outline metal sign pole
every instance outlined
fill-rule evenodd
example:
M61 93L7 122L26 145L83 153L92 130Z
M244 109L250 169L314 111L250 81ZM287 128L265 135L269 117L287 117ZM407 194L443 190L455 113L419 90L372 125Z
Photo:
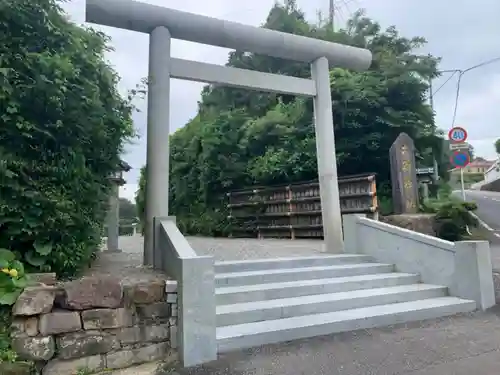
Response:
M460 169L461 173L460 172L461 180L461 188L463 201L467 200L466 199L464 183L464 168L462 168Z

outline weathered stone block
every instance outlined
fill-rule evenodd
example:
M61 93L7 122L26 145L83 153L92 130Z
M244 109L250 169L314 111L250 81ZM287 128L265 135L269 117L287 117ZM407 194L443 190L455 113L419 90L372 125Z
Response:
M100 355L85 357L77 359L69 360L62 360L56 359L51 361L43 368L42 375L66 375L75 374L78 370L82 369L87 370L93 372L103 371L106 367L105 357Z
M137 358L136 358L133 350L126 349L112 353L106 354L106 367L109 369L119 369L129 367L139 363Z
M51 311L54 303L56 289L52 287L27 287L21 294L14 305L12 311L14 316L29 316L47 313Z
M168 343L160 343L146 346L134 350L136 358L138 359L140 363L155 361L160 359L164 356L170 351L170 347Z
M177 303L177 293L171 293L167 294L167 302L170 303Z
M95 308L116 308L121 306L123 295L123 288L119 279L112 277L101 276L99 277L86 277L73 281L69 282L64 285L64 297L62 302L63 307L76 310L83 310Z
M13 336L23 335L32 337L38 335L38 317L34 316L29 317L15 318L12 322L11 327Z
M142 363L156 361L164 358L170 351L169 345L166 343L161 343L159 344L154 344L135 349L127 349L112 353L107 354L106 357L107 368L112 369L118 369L127 367Z
M178 328L177 325L171 325L169 329L170 331L170 345L172 349L176 349L178 345L177 332Z
M114 328L129 327L133 325L134 319L133 311L126 308L118 308L116 309L98 309L83 311L82 316L83 326L85 330L107 329Z
M81 332L66 334L58 337L56 340L58 352L58 359L68 359L92 356L94 355L107 353L120 347L119 343L116 337L101 331L84 331L86 332Z
M73 332L81 330L82 328L81 320L79 312L67 311L55 311L51 313L45 314L40 316L39 326L39 330L42 335L49 335Z
M171 308L169 304L165 302L156 303L145 305L137 305L136 309L138 317L143 320L148 319L158 319L167 318L171 316Z
M178 307L176 303L171 305L171 316L173 317L177 317L178 315Z
M143 342L163 342L169 339L169 323L165 324L149 326L142 327Z
M164 301L165 297L165 280L154 280L145 282L137 283L125 287L125 294L127 298L131 303L138 304L147 304Z
M177 281L175 280L167 280L166 283L165 287L165 291L167 294L170 293L176 293L177 291Z
M17 362L13 363L7 362L4 362L0 363L0 374L5 375L31 375L31 363L29 362Z
M52 286L56 285L57 281L56 273L32 273L28 275L29 283L33 285L37 285L41 284L49 286Z
M169 336L169 324L159 324L161 325L141 326L137 326L126 328L121 329L116 332L116 336L123 346L137 343L141 343L160 342L168 340Z
M14 351L18 354L20 359L24 360L35 361L45 361L50 359L54 356L55 352L55 345L54 338L50 336L42 337L25 337L19 336L13 338L12 343L12 347Z

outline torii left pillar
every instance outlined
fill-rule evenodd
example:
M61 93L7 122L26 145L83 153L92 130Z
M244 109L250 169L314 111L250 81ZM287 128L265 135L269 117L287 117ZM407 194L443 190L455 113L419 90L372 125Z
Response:
M147 142L146 178L146 223L144 243L143 265L148 266L153 266L154 245L154 218L167 217L169 208L169 156L170 86L170 71L171 37L169 30L165 27L156 27L150 34L148 87Z

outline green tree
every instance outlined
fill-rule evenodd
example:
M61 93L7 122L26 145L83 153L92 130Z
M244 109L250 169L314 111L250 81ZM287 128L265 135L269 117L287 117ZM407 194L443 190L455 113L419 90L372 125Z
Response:
M132 106L117 91L118 76L105 61L108 38L100 32L75 25L69 21L55 0L4 0L0 6L0 153L0 248L11 249L33 269L52 270L61 275L70 275L89 262L99 247L101 230L106 214L110 184L108 178L118 165L125 142L134 135L131 117Z
M171 214L177 215L183 229L190 233L223 233L225 229L224 192L250 185L290 182L317 178L316 153L312 101L287 95L257 93L240 89L208 86L203 89L198 115L171 137ZM326 24L309 24L293 2L288 2L286 6L274 5L263 27L371 49L374 57L373 64L367 72L359 73L337 68L330 71L332 96L334 103L334 121L339 175L347 175L365 172L377 172L380 192L389 194L388 185L390 179L389 148L400 132L407 132L413 139L426 164L432 162L432 153L443 153L443 140L434 123L433 112L425 100L429 79L437 75L436 67L439 60L429 55L419 55L416 51L426 43L423 38L407 38L400 36L395 26L383 31L379 24L358 11L348 22L346 28L335 32ZM238 52L229 54L228 66L302 77L310 77L310 65L254 54Z
M128 224L135 223L137 220L137 212L136 205L129 200L125 198L119 198L119 208L120 222L124 224Z
M500 155L500 139L497 139L494 144L495 149L496 153Z

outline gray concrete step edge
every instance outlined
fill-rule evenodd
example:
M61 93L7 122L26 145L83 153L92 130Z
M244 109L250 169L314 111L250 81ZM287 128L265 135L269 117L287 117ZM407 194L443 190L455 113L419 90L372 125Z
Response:
M447 287L424 284L412 284L404 285L325 294L312 295L306 296L236 304L217 306L217 326L224 326L279 319L305 315L324 313L373 306L387 304L413 301L431 298L443 297L447 295Z
M217 286L238 286L255 284L270 283L305 280L342 277L351 276L393 272L395 267L391 264L373 263L363 263L361 264L348 264L285 269L266 270L258 271L217 274L215 280Z
M219 353L233 350L254 347L262 345L289 341L298 339L364 329L435 318L473 311L477 308L474 301L465 300L454 297L440 297L430 299L376 306L319 314L229 326L217 328L217 344Z
M362 275L324 279L303 280L290 282L272 283L230 287L217 287L215 292L217 305L223 305L248 302L306 296L311 295L344 292L356 290L368 289L402 285L414 284L420 282L420 276L417 274L399 273L393 272L390 273Z
M371 256L360 254L348 254L326 255L303 257L274 258L268 259L244 260L222 261L215 262L215 269L216 273L242 272L247 271L253 271L280 268L287 268L328 265L339 264L360 263L374 261Z

